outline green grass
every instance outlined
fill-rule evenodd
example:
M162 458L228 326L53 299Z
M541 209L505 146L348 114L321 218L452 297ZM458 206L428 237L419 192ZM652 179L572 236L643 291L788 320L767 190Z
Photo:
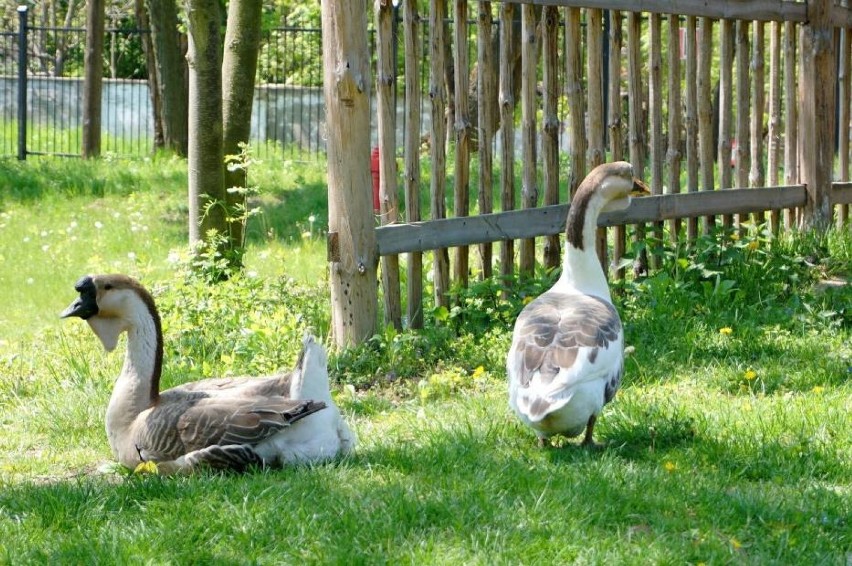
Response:
M166 342L164 387L211 375L264 373L293 364L304 330L328 335L329 315L324 233L328 222L322 164L265 165L253 173L265 212L250 225L246 272L214 287L188 273L184 249L185 167L181 161L159 157L132 162L33 160L24 164L0 161L0 228L0 516L0 563L439 563L848 564L852 551L852 431L852 287L821 289L820 279L852 276L852 232L772 238L753 230L733 240L724 235L702 239L693 249L663 249L661 271L616 287L629 346L624 387L603 413L595 432L607 449L587 452L570 443L544 451L508 411L503 364L513 321L526 296L540 292L552 273L532 282L511 282L506 300L503 281L476 282L448 313L428 311L426 330L415 333L384 329L363 346L331 355L336 396L359 437L357 453L339 462L243 475L200 474L190 478L139 477L113 471L102 419L123 355L106 353L81 321L58 321L57 314L74 298L73 283L83 272L124 271L139 277L153 290L162 312Z

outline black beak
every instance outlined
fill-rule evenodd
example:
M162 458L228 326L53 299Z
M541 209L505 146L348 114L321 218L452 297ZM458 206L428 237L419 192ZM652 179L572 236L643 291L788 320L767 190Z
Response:
M66 318L75 316L80 318L86 320L98 313L98 307L96 297L96 288L93 280L91 276L84 276L75 284L75 288L81 295L60 314L60 318Z

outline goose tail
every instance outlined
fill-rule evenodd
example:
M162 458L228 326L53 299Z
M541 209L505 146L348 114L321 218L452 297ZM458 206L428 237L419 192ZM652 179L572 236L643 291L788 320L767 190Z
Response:
M311 334L306 333L303 338L303 346L292 377L290 395L292 399L310 399L326 401L331 401L327 363L327 353L323 345L316 340Z

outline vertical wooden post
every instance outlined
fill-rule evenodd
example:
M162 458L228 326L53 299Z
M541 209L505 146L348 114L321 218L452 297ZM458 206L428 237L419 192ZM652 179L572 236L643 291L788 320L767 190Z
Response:
M765 62L764 58L765 46L765 23L760 21L752 22L753 32L751 69L752 73L752 88L750 134L750 147L751 153L749 179L750 187L763 187L765 183L764 152L763 135L765 96ZM756 225L762 224L766 220L764 212L754 212L753 219Z
M521 7L522 25L522 63L521 92L523 172L521 203L523 208L535 208L538 202L536 135L536 76L538 56L538 48L536 34L537 23L534 5L524 4ZM533 276L535 263L535 238L521 240L519 269L522 276Z
M544 199L544 205L559 204L559 120L557 114L557 106L559 97L558 76L558 58L559 12L555 6L545 6L542 13L543 93L543 115L542 144ZM559 234L546 237L544 248L544 267L551 269L561 265L561 255Z
M587 99L589 130L588 167L592 169L605 161L605 126L603 81L604 77L603 60L603 14L601 9L587 9L587 36ZM596 250L604 273L608 274L608 245L606 228L599 228L596 232Z
M447 14L446 0L432 0L430 11L430 47L429 51L430 69L430 82L429 95L431 102L431 136L430 153L432 172L430 185L431 201L431 216L432 220L446 218L445 186L446 180L446 121L445 32L444 22ZM446 248L433 251L433 274L434 300L436 308L448 306L449 276L449 257Z
M749 122L750 97L749 74L749 47L748 30L749 22L742 20L737 22L736 33L737 105L736 131L737 147L735 159L736 165L736 188L745 188L749 186L750 155ZM742 215L737 214L735 221L738 228L741 224Z
M405 52L405 102L406 122L405 153L405 176L404 180L406 219L407 223L421 220L420 203L420 167L421 121L420 64L419 19L415 2L406 0L403 4L403 21ZM422 297L423 277L422 252L413 252L408 254L407 276L407 315L409 327L414 329L423 328L423 310Z
M798 105L796 72L797 68L796 59L796 50L797 36L795 24L791 22L785 22L784 29L784 97L785 101L784 136L784 182L788 185L797 183L799 179L798 168ZM795 223L796 209L785 209L784 214L784 224L786 230L790 230Z
M733 187L732 176L732 136L733 102L734 30L736 23L732 20L723 20L721 23L720 42L719 85L720 90L719 101L719 131L717 153L720 189L728 189ZM729 229L733 224L733 215L723 215L723 225Z
M634 170L634 176L644 180L645 149L646 143L644 124L642 77L641 40L641 14L631 11L628 15L628 101L629 107L628 122L629 158ZM633 269L635 275L640 275L647 272L647 253L643 250L635 259ZM641 223L635 226L634 241L640 241L644 240L645 227Z
M500 181L501 189L501 210L506 211L514 209L515 192L514 173L514 121L515 101L513 93L512 50L513 23L515 4L503 2L500 7L500 67L499 90L501 175ZM500 246L501 275L506 282L514 273L514 240L503 240Z
M469 216L470 143L469 79L468 30L468 0L454 0L454 57L455 143L456 147L454 181L454 199L455 217ZM459 246L456 250L456 259L454 267L454 278L456 283L465 289L468 285L469 273L469 246Z
M339 0L322 1L324 95L326 108L329 202L329 249L332 313L332 332L337 346L345 346L360 343L375 333L377 310L377 264L370 170L370 62L367 45L367 11L362 3Z
M697 50L697 19L693 16L688 16L686 22L686 67L685 71L686 81L686 139L687 175L687 191L692 192L697 191L699 182L698 121L698 94L696 77L698 77ZM692 243L698 236L698 224L697 219L692 217L687 220L687 240Z
M393 26L394 11L391 0L375 0L377 67L377 109L380 185L379 183L380 223L384 225L398 223L399 217L397 191L396 148L396 114L394 86L396 81L395 70ZM383 290L384 314L385 325L391 324L398 329L402 329L399 271L399 259L397 255L381 257L381 278Z
M713 21L706 17L701 17L699 29L698 68L697 79L698 105L699 145L701 176L701 190L714 190L712 112L711 89L712 33ZM703 216L702 233L706 235L710 234L716 225L713 215Z
M495 85L495 61L492 42L492 5L490 1L480 1L479 5L478 20L477 49L478 66L477 81L479 171L478 202L480 215L491 213L493 209L493 154L494 112L496 96ZM486 279L492 277L492 244L486 243L479 246L482 267L481 278Z
M650 22L649 69L649 105L651 136L650 150L651 180L651 191L653 195L660 195L663 191L663 158L662 103L663 99L662 60L661 14L653 13L649 17ZM660 245L663 239L663 222L653 222L653 229L654 234L653 251L650 256L650 266L656 269L661 266ZM669 113L676 110L669 108Z
M850 129L852 125L850 121L850 106L852 99L852 29L842 28L840 35L839 78L839 141L838 146L839 152L840 180L846 181L850 180ZM837 226L840 230L849 223L849 205L841 204L837 212ZM844 0L843 5L848 7L848 2Z
M769 89L768 162L769 186L775 186L779 185L781 134L781 68L780 63L782 22L772 22L770 33L770 72ZM780 229L780 211L774 209L770 214L771 231L777 235Z
M668 148L666 154L666 160L668 168L668 188L670 194L676 194L681 192L680 182L681 162L681 135L682 119L680 57L681 49L679 16L671 14L668 18L668 33L669 37L668 58ZM675 219L669 222L670 239L675 244L678 240L680 221Z
M831 19L833 0L808 0L808 21L803 27L802 60L803 64L802 87L799 105L802 115L802 125L800 149L801 155L801 180L807 187L807 200L803 211L802 228L825 230L829 225L832 217L831 192L834 152L835 91L837 76L835 69L834 46L834 35Z
M623 44L622 23L622 13L613 9L610 14L609 60L608 125L611 157L613 161L620 161L624 159L624 148L621 89L622 85L622 61L621 52ZM626 251L626 230L624 225L614 226L613 264L618 266ZM615 270L615 279L622 280L625 276L625 269L622 267Z
M569 146L571 165L569 177L569 190L572 197L586 173L586 152L587 142L585 122L585 100L582 77L582 59L581 48L582 40L579 8L568 8L566 16L566 89L569 109L570 127L570 142Z

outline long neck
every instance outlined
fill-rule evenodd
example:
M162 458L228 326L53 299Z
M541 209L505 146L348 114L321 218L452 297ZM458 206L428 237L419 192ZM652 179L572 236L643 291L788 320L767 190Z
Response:
M106 417L107 430L119 433L129 427L140 413L154 405L159 397L159 384L162 365L163 347L160 320L155 307L143 300L131 314L128 321L128 331L127 350L122 370L114 386Z
M558 288L572 289L610 299L610 295L607 281L596 252L595 239L598 217L605 203L598 193L588 190L578 192L572 201L566 225L566 245L562 273L557 284Z

